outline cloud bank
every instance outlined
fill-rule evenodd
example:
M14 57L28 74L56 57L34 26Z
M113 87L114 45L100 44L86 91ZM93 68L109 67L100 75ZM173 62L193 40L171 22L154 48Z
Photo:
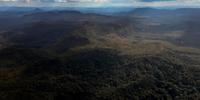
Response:
M3 6L57 6L74 7L78 6L85 7L93 7L98 6L105 7L116 6L139 7L200 7L200 0L0 0L0 5Z

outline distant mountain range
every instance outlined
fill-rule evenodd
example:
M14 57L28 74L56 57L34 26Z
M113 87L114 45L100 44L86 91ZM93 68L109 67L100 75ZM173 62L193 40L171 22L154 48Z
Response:
M37 22L44 23L56 23L61 22L69 24L70 23L79 26L80 22L82 23L86 22L95 24L100 26L97 28L106 28L110 30L114 28L114 27L118 27L116 32L120 34L127 34L138 35L138 33L148 33L155 36L156 39L159 35L159 38L181 45L189 46L194 47L200 47L199 43L194 41L198 41L199 33L199 22L198 18L200 17L199 12L200 14L200 9L196 8L173 9L164 9L142 8L134 9L126 8L122 8L125 10L111 13L105 12L104 14L104 8L95 9L89 8L86 10L82 9L78 9L71 10L62 8L58 10L55 10L47 8L8 8L10 9L4 10L0 13L1 29L7 28L11 30L14 28L25 28L24 24L25 25L29 26L33 24L33 23L37 24ZM112 8L117 11L117 8ZM94 10L97 13L93 13ZM148 35L145 36L148 37Z

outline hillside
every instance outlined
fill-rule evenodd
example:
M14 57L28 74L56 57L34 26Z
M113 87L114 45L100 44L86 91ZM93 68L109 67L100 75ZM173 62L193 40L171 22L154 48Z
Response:
M174 15L165 16L161 14L163 11L153 9L135 9L134 13L138 13L137 15L132 12L127 12L119 15L102 15L102 14L82 13L76 11L34 11L31 13L29 12L18 13L18 17L13 17L9 15L16 15L12 12L6 14L0 14L0 24L4 26L0 28L0 100L197 100L200 99L200 49L199 49L199 42L195 41L200 38L198 37L198 19L187 20L185 14L196 15L187 10L164 11L164 12L171 12L168 14L179 12L185 15L181 15L190 24L180 21L176 22L170 18ZM188 31L184 30L184 27L178 25L193 25L191 30L188 28ZM150 14L159 13L160 16L155 19ZM148 11L148 16L138 12ZM9 21L13 21L13 24L5 23ZM167 22L170 21L174 23Z

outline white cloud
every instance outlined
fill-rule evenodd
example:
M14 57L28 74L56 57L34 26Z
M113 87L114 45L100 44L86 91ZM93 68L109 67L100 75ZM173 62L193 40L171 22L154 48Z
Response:
M4 2L13 1L19 1L17 0L0 0L1 1L6 1Z
M95 2L93 3L100 2L106 2L109 0L0 0L0 1L5 2L59 2L63 3L72 2Z
M177 7L200 7L200 0L0 0L0 5L11 5L11 4L19 6L23 5L24 6L59 6L125 6L142 7ZM5 3L6 2L8 3Z

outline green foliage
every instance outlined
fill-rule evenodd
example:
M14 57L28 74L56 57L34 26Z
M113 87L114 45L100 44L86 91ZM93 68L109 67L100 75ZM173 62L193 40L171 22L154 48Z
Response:
M16 76L7 78L4 76L10 76L11 72L6 74L6 75L0 77L0 100L55 100L59 99L60 100L64 99L73 100L123 100L160 99L199 99L199 84L195 77L193 71L189 68L190 66L183 62L175 62L172 56L170 57L166 55L152 56L147 56L143 55L137 56L133 56L119 55L116 51L108 49L91 49L80 51L75 52L72 54L60 57L60 58L53 56L47 53L43 53L32 49L13 49L9 49L1 50L1 69L18 68L17 70L21 70ZM199 69L194 69L192 70L196 71ZM7 63L6 60L10 62L12 63Z

